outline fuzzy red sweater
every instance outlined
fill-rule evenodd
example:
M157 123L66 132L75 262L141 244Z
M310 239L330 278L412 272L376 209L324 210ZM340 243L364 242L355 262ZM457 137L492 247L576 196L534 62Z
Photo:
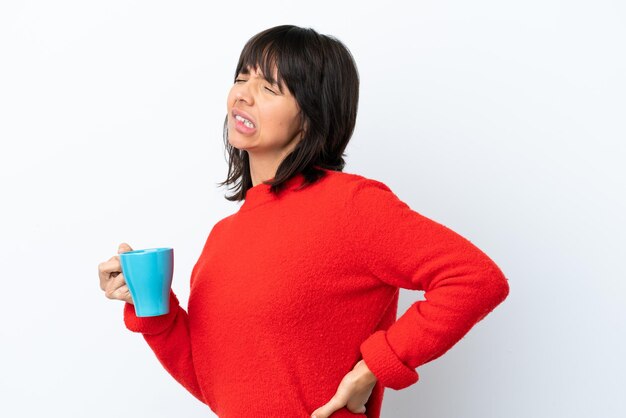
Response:
M127 329L141 333L165 369L196 398L205 403L221 418L270 417L306 417L330 400L342 379L361 358L378 379L363 414L354 414L344 407L330 417L379 417L385 387L400 390L418 381L417 367L444 354L509 294L508 280L492 260L464 237L412 210L383 183L355 174L325 170L325 176L310 186L297 190L304 177L300 174L288 181L286 190L278 196L271 195L268 185L261 183L249 189L240 210L214 224L191 275L188 311L184 311L172 290L169 315L137 318L132 304L124 305L124 319ZM425 300L418 300L396 321L399 288L425 291Z

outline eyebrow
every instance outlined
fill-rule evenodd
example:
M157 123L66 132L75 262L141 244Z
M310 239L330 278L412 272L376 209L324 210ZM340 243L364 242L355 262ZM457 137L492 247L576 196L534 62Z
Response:
M266 81L270 83L272 85L277 87L281 93L284 93L282 86L278 82L278 80L273 80L273 81L267 78L259 68L258 74L261 74L257 77L263 78ZM241 69L238 75L250 75L250 66Z

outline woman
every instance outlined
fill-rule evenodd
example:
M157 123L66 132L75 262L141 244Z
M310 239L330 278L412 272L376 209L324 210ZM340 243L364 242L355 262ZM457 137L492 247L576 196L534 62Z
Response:
M116 255L99 266L100 284L107 298L125 300L124 321L129 330L141 333L168 373L222 418L260 417L379 417L385 387L400 390L418 381L417 367L442 355L509 294L508 281L495 263L467 239L410 209L383 183L344 171L343 153L353 132L357 111L359 82L356 66L347 48L335 38L307 29L284 25L265 30L249 40L242 51L228 98L224 134L229 157L229 174L224 184L237 184L235 194L226 198L244 202L237 212L219 221L212 229L191 275L188 312L181 307L174 293L170 292L170 313L156 317L137 317ZM399 288L423 290L427 299L415 302L396 322ZM121 244L118 253L132 250L127 244Z

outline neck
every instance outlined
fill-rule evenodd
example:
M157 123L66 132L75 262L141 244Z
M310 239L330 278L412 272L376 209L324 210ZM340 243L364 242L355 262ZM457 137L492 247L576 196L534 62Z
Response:
M280 164L295 148L300 139L296 136L290 140L287 146L274 152L256 153L247 150L248 154L251 177L254 186L270 179L274 178Z
M281 160L273 158L266 158L254 156L249 153L249 162L251 178L253 186L255 186L263 182L274 178Z

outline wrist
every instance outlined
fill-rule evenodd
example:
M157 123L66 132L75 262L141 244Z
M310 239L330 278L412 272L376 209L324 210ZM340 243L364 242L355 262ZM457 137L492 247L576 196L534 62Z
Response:
M369 368L363 359L357 363L357 367L361 372L364 377L364 379L373 384L377 382L378 380L377 378L374 374Z

